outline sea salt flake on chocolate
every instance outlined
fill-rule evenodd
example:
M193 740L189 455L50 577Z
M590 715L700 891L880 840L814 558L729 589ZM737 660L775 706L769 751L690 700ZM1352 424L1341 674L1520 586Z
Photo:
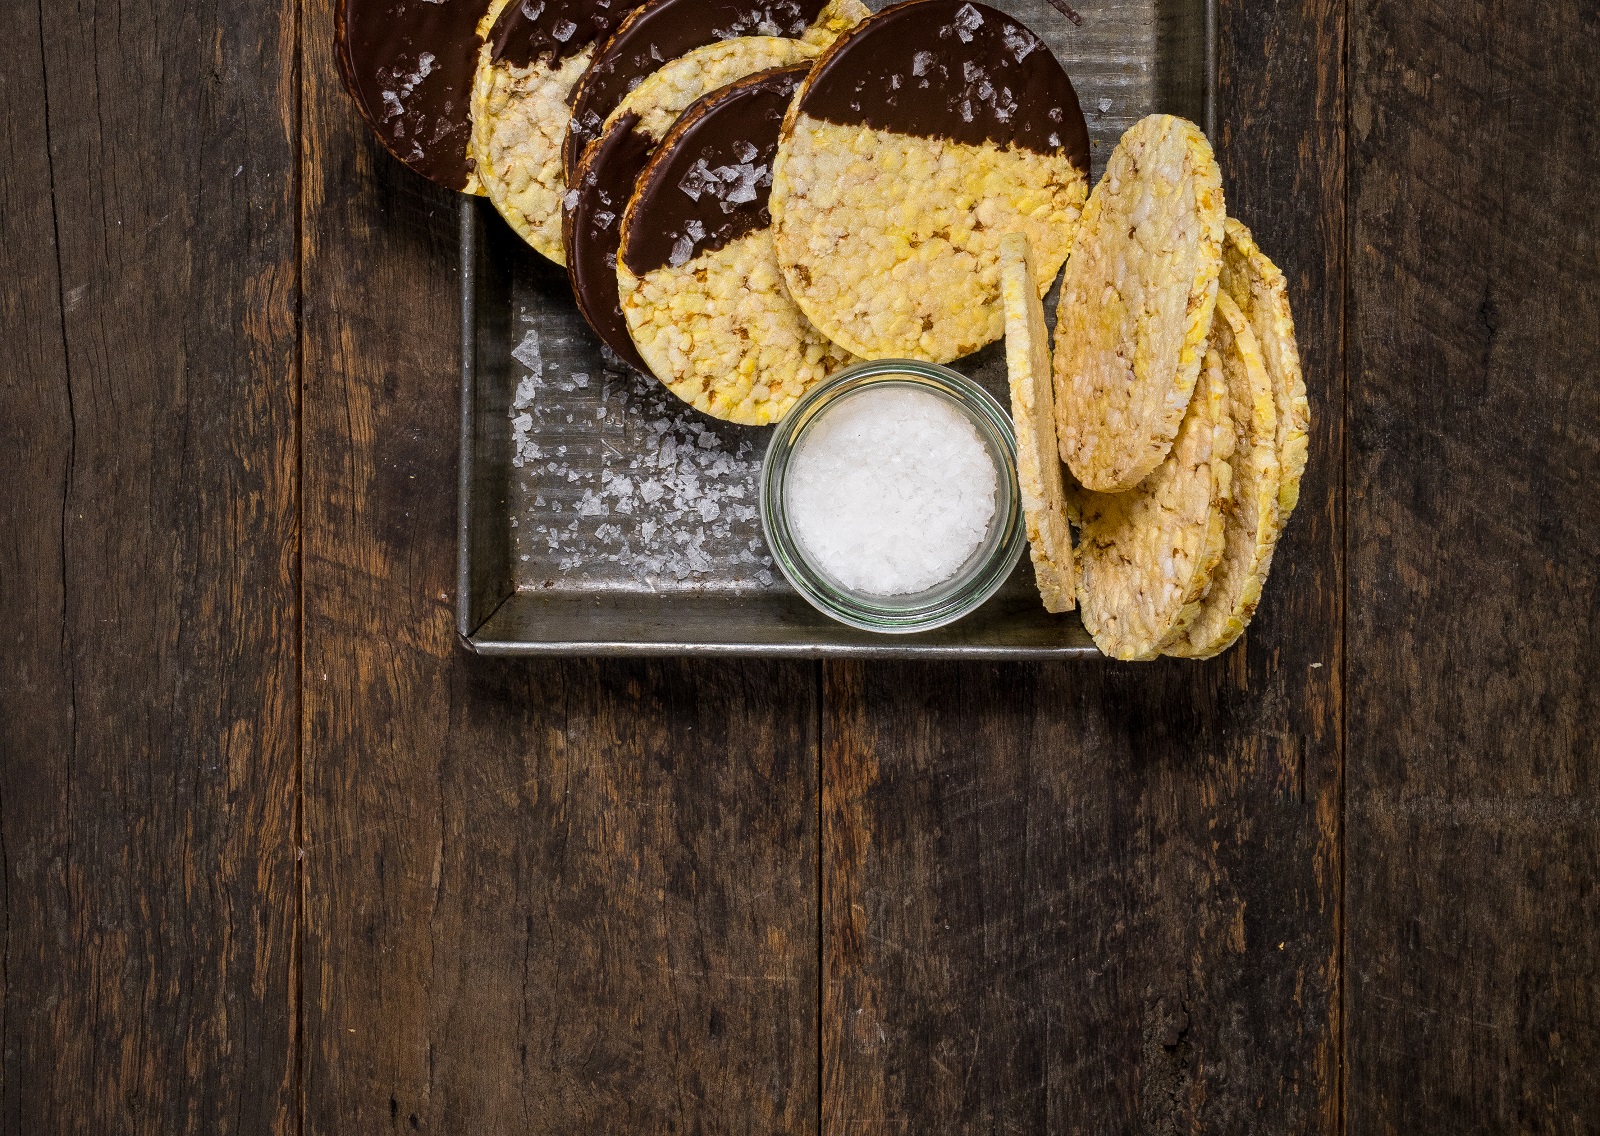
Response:
M679 188L697 202L704 194L720 190L721 182L708 167L704 158L697 160L694 166L680 179Z
M957 35L963 43L970 43L973 38L973 32L983 25L983 16L970 4L964 4L957 12L954 23L954 27Z
M1003 41L1017 63L1022 63L1025 58L1040 46L1041 41L1028 30L1007 23L1002 29L1002 37Z
M756 201L757 196L757 188L763 176L767 176L770 183L770 176L765 164L758 168L747 163L738 167L739 179L730 189L724 199L725 213L728 206Z
M912 57L912 76L917 77L925 75L934 58L933 52L928 51L918 51Z
M551 36L559 42L566 42L577 30L577 24L568 19L561 19L551 28Z
M396 66L394 70L394 79L397 84L397 90L383 90L381 97L387 109L385 116L386 121L404 114L404 102L424 79L433 71L437 56L430 52L424 52L419 55L416 70L408 74L402 74Z

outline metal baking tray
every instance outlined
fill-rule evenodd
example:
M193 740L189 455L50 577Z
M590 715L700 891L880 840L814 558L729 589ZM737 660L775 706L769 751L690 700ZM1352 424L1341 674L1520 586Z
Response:
M703 416L602 350L574 305L565 273L522 245L482 198L463 197L460 213L463 353L457 630L468 648L480 654L986 658L1003 659L1099 657L1076 615L1049 616L1039 603L1027 557L995 597L974 615L938 631L908 636L875 635L842 627L813 610L782 580L763 545L756 499L757 474L769 431L729 425ZM1077 0L1078 26L1044 0L990 0L1046 39L1073 79L1090 129L1094 183L1119 135L1137 119L1156 110L1182 114L1213 130L1215 86L1215 0ZM954 365L1006 401L1003 347L997 343Z

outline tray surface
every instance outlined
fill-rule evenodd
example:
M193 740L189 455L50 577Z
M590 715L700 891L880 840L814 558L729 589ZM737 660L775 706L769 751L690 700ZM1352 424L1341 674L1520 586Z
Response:
M461 529L458 629L469 647L481 653L648 654L756 654L1023 658L1096 654L1076 615L1050 616L1039 604L1027 558L985 609L950 627L916 636L875 636L838 626L805 605L775 570L762 540L755 489L769 429L736 426L703 416L601 347L573 303L565 272L523 246L480 198L462 198L463 337ZM1082 0L1078 27L1043 0L1011 0L994 4L1017 17L1048 42L1073 79L1092 138L1092 185L1121 132L1144 114L1163 109L1205 122L1210 88L1208 0ZM997 343L954 365L1007 402L1003 346ZM1054 292L1046 309L1053 325Z

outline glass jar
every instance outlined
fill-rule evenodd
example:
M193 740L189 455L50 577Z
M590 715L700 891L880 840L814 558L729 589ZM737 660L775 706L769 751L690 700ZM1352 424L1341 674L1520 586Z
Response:
M879 360L856 364L823 381L802 397L776 427L762 465L760 489L761 519L769 550L786 579L815 608L840 622L863 630L886 633L913 633L944 626L972 612L988 600L1012 573L1027 543L1017 481L1014 431L1007 413L987 391L967 377L944 366L909 360ZM861 592L842 584L810 560L787 520L786 478L791 460L809 429L837 404L864 389L897 386L933 393L955 407L972 423L994 463L997 483L995 510L984 539L952 577L922 592L890 596Z

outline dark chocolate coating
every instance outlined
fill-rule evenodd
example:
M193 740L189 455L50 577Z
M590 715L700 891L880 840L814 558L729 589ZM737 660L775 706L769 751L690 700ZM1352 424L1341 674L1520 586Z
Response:
M844 34L819 60L799 104L799 111L832 123L977 145L987 142L1049 155L1064 151L1076 168L1089 171L1089 135L1072 83L1046 44L1020 23L990 6L958 0L912 0L883 10Z
M570 207L563 211L563 231L568 269L578 306L598 336L624 360L646 375L651 373L633 343L620 306L616 266L623 212L656 145L652 138L634 130L639 115L629 113L613 123L589 149L581 164Z
M524 69L540 58L555 63L575 55L588 45L606 40L638 6L637 0L517 0L503 9L490 31L491 59Z
M676 123L645 170L623 222L623 263L636 277L669 265L682 239L679 264L724 247L744 235L771 227L769 202L772 162L777 150L781 126L796 89L810 69L809 63L761 71L702 97ZM746 201L728 201L742 184L753 192ZM743 179L716 176L718 171L744 171Z
M653 0L633 14L600 49L574 93L572 119L564 149L565 172L569 180L576 176L576 167L589 143L597 136L606 118L635 86L663 65L693 49L735 36L772 35L798 39L825 8L827 0Z
M339 0L335 18L336 48L342 78L366 122L386 148L405 165L437 183L459 191L465 189L473 168L467 154L470 135L470 98L479 44L475 28L485 9L481 0Z

